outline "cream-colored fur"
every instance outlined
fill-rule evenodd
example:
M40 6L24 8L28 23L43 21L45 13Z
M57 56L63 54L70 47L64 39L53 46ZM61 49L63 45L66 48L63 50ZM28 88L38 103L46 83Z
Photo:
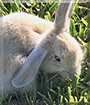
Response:
M3 69L4 70L0 69L0 84L2 83L3 86L0 85L0 93L1 95L3 90L3 94L9 93L7 94L12 94L16 92L23 93L24 91L22 90L26 90L32 92L37 83L36 80L36 76L35 79L33 81L26 86L22 88L15 88L11 83L11 81L13 77L18 70L26 59L27 57L37 44L37 41L41 34L48 30L53 28L54 27L54 23L49 21L44 20L38 17L30 15L26 13L14 13L10 14L1 18L0 19L0 39L2 40L3 46L2 45L3 51ZM66 78L73 77L75 74L80 75L81 71L82 52L80 47L78 43L68 32L69 31L65 29L67 28L62 27L62 29L58 35L55 39L50 46L50 47L49 51L41 65L39 70L42 71L44 71L50 73L57 73L61 75ZM0 61L2 60L0 57ZM3 80L3 84L2 82Z

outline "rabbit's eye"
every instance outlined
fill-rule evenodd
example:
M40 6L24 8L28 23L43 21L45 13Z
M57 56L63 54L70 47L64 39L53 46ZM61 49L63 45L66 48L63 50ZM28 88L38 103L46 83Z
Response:
M54 56L56 61L60 62L62 60L56 55Z

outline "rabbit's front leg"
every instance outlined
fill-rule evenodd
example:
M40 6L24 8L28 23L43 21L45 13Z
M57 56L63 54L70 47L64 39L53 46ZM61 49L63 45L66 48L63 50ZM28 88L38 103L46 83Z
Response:
M3 75L3 84L4 92L5 94L10 92L11 94L14 88L11 83L11 80L16 71L18 70L23 63L25 61L26 57L20 54L14 54L14 55L7 58L7 60L3 59L5 60L3 60L4 66L3 70L4 68L3 72L4 70ZM7 88L6 89L6 87L7 87Z
M11 94L15 94L17 91L18 94L24 93L26 89L28 92L30 89L31 93L34 86L33 82L34 83L36 83L32 81L31 85L28 86L24 88L20 88L20 90L19 88L17 89L11 84L11 80L13 77L13 76L22 65L26 59L26 56L22 54L18 54L18 53L14 55L9 57L8 58L6 61L5 63L4 61L5 69L4 67L3 78L3 94L8 94L6 93ZM18 92L19 90L19 93Z

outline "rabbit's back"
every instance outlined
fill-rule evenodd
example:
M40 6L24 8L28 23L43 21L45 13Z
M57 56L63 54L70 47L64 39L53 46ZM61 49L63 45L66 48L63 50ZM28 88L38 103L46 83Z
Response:
M15 13L8 15L1 18L0 19L0 25L1 23L0 30L0 39L3 40L3 51L3 70L2 74L0 71L0 84L1 82L3 86L1 86L0 89L3 87L3 94L8 93L10 93L9 94L17 91L21 91L22 93L22 89L16 89L12 86L11 81L11 80L13 76L17 71L23 63L28 55L29 55L31 51L32 51L36 44L36 41L41 34L46 30L52 27L53 25L53 23L52 22L48 22L42 19L35 16L29 15L25 13ZM34 80L32 83L32 84L27 86L27 91L30 90L32 91L33 87L35 84ZM3 79L3 84L2 82Z
M26 51L25 53L25 55L27 51L28 52L29 55L30 53L30 52L34 47L36 43L36 41L43 32L46 32L44 31L50 28L52 28L53 24L52 22L49 22L35 16L29 15L25 13L15 13L8 15L0 19L0 23L2 24L1 27L1 33L0 33L1 35L0 36L2 36L5 43L4 42L4 47L7 47L5 48L9 47L10 44L10 49L13 48L14 48L14 52L17 48L16 47L20 48L18 49L19 51L21 46L22 47L21 50ZM30 50L28 51L26 50Z

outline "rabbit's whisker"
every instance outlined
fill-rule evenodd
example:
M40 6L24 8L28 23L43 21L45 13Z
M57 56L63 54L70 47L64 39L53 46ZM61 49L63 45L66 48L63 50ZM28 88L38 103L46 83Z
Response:
M53 54L49 56L48 59L52 58L52 56L53 58L55 54Z
M51 63L57 59L54 59L50 61Z

